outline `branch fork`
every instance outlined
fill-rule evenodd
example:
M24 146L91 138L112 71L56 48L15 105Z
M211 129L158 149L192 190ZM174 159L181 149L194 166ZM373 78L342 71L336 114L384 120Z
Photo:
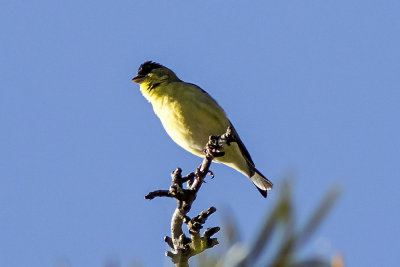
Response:
M156 197L167 197L177 199L177 206L172 217L171 224L171 237L166 236L164 240L172 250L166 252L166 256L170 257L172 261L176 266L183 267L189 266L188 263L189 258L202 252L207 249L211 248L218 244L217 238L211 238L221 229L218 227L207 228L201 236L200 231L209 216L216 211L216 207L211 207L192 218L186 215L190 210L199 190L204 182L205 177L209 173L213 176L212 172L209 170L212 160L216 157L224 156L223 145L230 145L231 142L235 142L236 138L232 129L229 126L226 133L220 136L210 136L209 140L204 150L205 156L201 165L194 172L182 177L182 170L178 167L171 175L172 180L169 190L159 190L148 193L144 199L153 199ZM183 222L187 226L190 236L188 238L183 232L182 228ZM187 184L186 188L182 187L185 182Z

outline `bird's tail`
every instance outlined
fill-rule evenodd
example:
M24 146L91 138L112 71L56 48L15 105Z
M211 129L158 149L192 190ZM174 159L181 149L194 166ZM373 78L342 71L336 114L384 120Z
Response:
M254 184L265 199L267 196L267 191L272 189L273 185L271 181L270 181L265 177L256 169L254 169L255 171L253 175L253 176L250 177L250 179Z

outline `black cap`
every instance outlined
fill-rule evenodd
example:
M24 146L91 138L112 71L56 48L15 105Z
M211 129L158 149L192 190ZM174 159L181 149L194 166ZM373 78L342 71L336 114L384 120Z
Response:
M152 61L146 61L139 67L138 72L138 76L145 76L149 73L154 69L158 68L162 68L163 66L159 64Z

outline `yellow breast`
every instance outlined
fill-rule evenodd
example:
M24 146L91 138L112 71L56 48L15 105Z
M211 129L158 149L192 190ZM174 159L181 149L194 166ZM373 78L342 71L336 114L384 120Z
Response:
M153 106L154 111L160 119L165 129L171 138L179 145L190 152L199 156L203 156L203 149L207 142L210 135L219 135L225 132L229 124L229 122L224 112L214 100L206 93L196 86L191 84L187 84L182 82L173 82L159 88L148 97Z
M182 82L170 82L159 86L154 90L148 90L147 86L141 84L140 88L144 96L152 105L154 111L161 121L164 128L173 141L186 150L200 157L204 157L204 148L208 141L209 135L220 135L225 133L230 123L225 113L212 97L198 87L194 85ZM247 163L236 143L224 147L225 156L213 159L216 161L223 163L247 175L249 171Z

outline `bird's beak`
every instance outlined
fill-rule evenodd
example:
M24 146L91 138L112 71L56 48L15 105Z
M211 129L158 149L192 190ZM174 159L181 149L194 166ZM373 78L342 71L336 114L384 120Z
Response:
M132 80L132 82L138 83L139 84L144 80L145 76L139 75L135 76Z

